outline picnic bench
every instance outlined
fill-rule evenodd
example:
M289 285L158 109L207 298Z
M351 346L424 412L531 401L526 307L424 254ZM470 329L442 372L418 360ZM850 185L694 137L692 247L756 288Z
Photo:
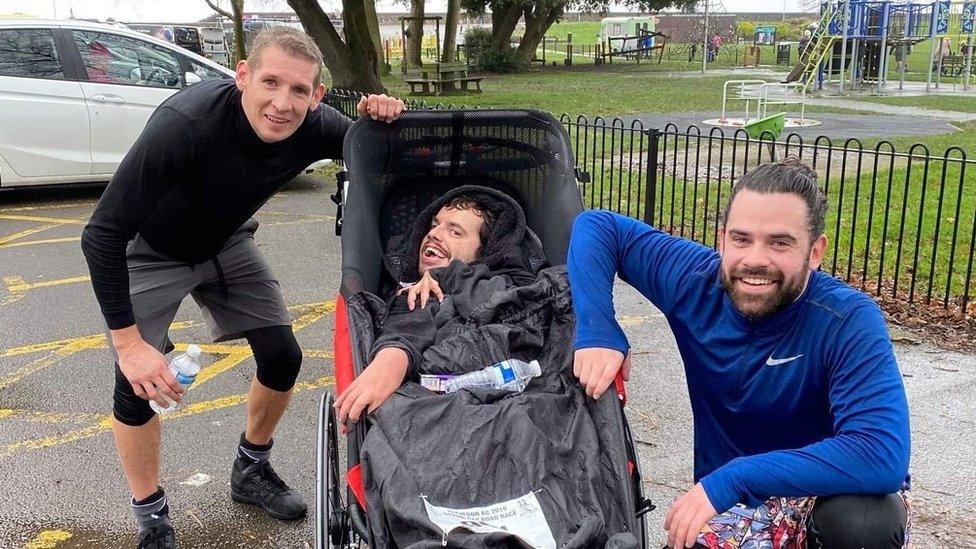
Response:
M459 84L462 91L467 92L481 93L482 90L480 84L483 77L473 77L468 75L468 67L466 63L456 62L437 62L424 65L407 76L404 80L410 87L410 94L435 94L440 95L455 84ZM474 83L475 89L469 87Z
M959 54L947 55L942 59L941 70L941 75L945 76L958 77L962 75L965 70L965 55ZM976 74L976 61L973 61L971 68L971 72ZM932 69L938 69L938 60L936 60L935 65Z

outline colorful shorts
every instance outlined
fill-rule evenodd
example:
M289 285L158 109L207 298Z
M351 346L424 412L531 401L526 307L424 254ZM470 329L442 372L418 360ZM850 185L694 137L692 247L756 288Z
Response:
M697 539L697 543L710 549L804 549L806 545L806 527L817 497L771 498L757 508L749 508L739 505L714 518L705 525ZM908 516L907 532L911 532L911 508L907 490L900 491ZM908 548L908 534L904 546Z

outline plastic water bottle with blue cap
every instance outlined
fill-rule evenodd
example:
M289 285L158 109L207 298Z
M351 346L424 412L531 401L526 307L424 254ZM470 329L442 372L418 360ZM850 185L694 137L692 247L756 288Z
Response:
M532 378L541 375L541 368L538 362L534 360L528 363L517 359L509 359L480 370L457 376L444 382L443 386L445 393L452 393L464 388L506 389L515 392L521 392Z
M186 352L173 357L169 362L169 366L172 373L180 385L186 390L195 382L197 376L201 369L201 358L202 352L199 346L192 344L187 346ZM152 410L159 414L171 413L179 407L179 403L174 402L165 395L161 395L163 399L169 402L168 406L164 407L153 401L149 403Z

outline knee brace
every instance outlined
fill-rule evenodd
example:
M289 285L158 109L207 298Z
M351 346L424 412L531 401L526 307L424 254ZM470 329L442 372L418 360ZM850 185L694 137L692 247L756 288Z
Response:
M115 364L115 386L113 400L113 413L115 418L123 424L136 427L146 424L155 414L150 407L148 401L137 396L134 392L131 385L122 373L117 362Z
M257 379L262 385L276 391L286 392L292 389L299 373L302 361L302 353L292 330L290 326L272 326L249 331L244 334L247 339L252 350L257 364Z

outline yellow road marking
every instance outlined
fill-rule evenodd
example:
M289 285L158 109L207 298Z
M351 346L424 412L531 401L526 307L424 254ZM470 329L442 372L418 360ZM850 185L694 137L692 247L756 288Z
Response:
M83 350L106 348L107 344L103 334L86 336L23 346L0 351L0 358L45 351L51 351L51 355L39 358L10 374L0 378L0 390L19 381L24 377L46 368L61 359ZM198 378L198 382L202 382L229 369L251 356L251 349L245 345L224 345L214 344L201 346L201 350L228 355L214 363L202 372ZM304 311L293 323L293 331L297 332L320 319L326 314L335 310L335 301L288 307L293 311ZM170 328L171 332L200 324L200 322L188 321L173 323ZM186 345L181 345L179 350L184 350Z
M64 209L88 206L93 206L97 203L93 201L91 202L83 202L73 203L57 204L38 206L22 206L16 207L0 208L0 212L8 212L31 211L54 209Z
M41 412L25 409L0 409L0 420L8 418L13 418L31 423L57 424L76 423L87 423L101 419L103 415L98 413L77 413Z
M0 390L5 388L19 381L24 377L33 373L41 370L55 363L61 359L83 350L100 348L105 346L105 341L104 336L92 336L87 338L77 339L68 344L56 349L50 354L35 360L25 366L20 368L13 373L0 379Z
M92 425L57 436L52 436L11 443L0 449L0 458L8 457L21 450L37 450L86 439L108 431L112 429L113 419L111 414L98 415L97 420ZM246 402L247 394L239 394L201 402L191 403L167 416L167 420L177 419L239 405ZM334 384L334 378L330 376L324 376L312 382L297 382L294 388L295 394L308 390L322 388Z
M0 220L27 221L46 223L45 225L24 230L0 238L0 247L7 247L13 242L21 239L27 236L65 225L84 225L86 222L87 215L81 218L66 218L39 216L0 214Z
M29 354L37 352L56 350L74 343L95 338L100 344L96 347L88 347L91 348L106 348L104 334L91 335L78 337L35 344L31 344L7 349L0 351L0 358ZM181 322L174 322L170 327L170 331L180 330L200 325L203 321L183 321Z
M60 542L65 541L73 537L72 533L65 530L43 530L32 540L25 545L23 549L55 549Z
M64 238L57 238L15 242L5 243L0 243L0 249L26 246L42 244L47 244L71 242L79 242L81 237L66 237Z
M328 313L334 312L336 307L336 302L333 300L321 303L314 304L310 310L297 318L293 322L293 331L297 332L303 329L307 326L317 321Z
M196 379L195 385L201 385L216 376L236 366L248 358L252 355L251 350L245 346L245 350L232 353L212 363L200 371Z
M85 225L87 221L74 218L65 218L41 216L32 216L18 215L0 214L0 220L30 221L46 223L50 223L58 225L70 224Z
M80 242L80 237L65 237L24 241L19 239L27 236L64 225L64 223L57 223L29 229L4 237L0 238L0 249L47 244L70 243ZM285 221L267 222L262 225L266 226L280 226L332 221L336 221L334 216L319 216L305 219L290 221Z
M85 275L59 279L29 283L21 277L5 277L4 282L7 286L7 292L25 292L34 289L90 281L90 276Z
M4 237L0 237L0 245L6 245L11 242L27 236L54 228L62 226L62 224L48 224L38 227L30 228Z
M107 344L104 335L86 336L19 347L0 351L0 357L16 356L35 352L50 351L49 355L39 358L0 381L0 389L17 382L26 376L47 367L61 359L86 349L105 348ZM108 414L86 414L84 418L89 425L58 436L52 436L12 443L0 449L0 458L9 456L20 450L40 449L93 437L112 428L112 416ZM253 356L248 345L205 344L200 347L206 352L226 355L206 368L198 377L197 384L201 384ZM320 319L326 314L335 311L335 301L289 306L289 310L302 313L293 321L293 331L297 332ZM246 394L219 398L205 402L192 403L172 414L169 418L177 418L236 405L246 402ZM0 409L0 419L13 418L25 418L36 421L54 420L62 415L46 412L33 412L25 410ZM311 383L301 382L295 385L295 392L324 386L334 382L330 375ZM306 356L318 358L332 358L331 350L313 349L305 352ZM171 330L182 329L200 323L191 321L172 324ZM186 344L179 344L178 349L185 350ZM77 421L82 419L79 414L74 416Z

